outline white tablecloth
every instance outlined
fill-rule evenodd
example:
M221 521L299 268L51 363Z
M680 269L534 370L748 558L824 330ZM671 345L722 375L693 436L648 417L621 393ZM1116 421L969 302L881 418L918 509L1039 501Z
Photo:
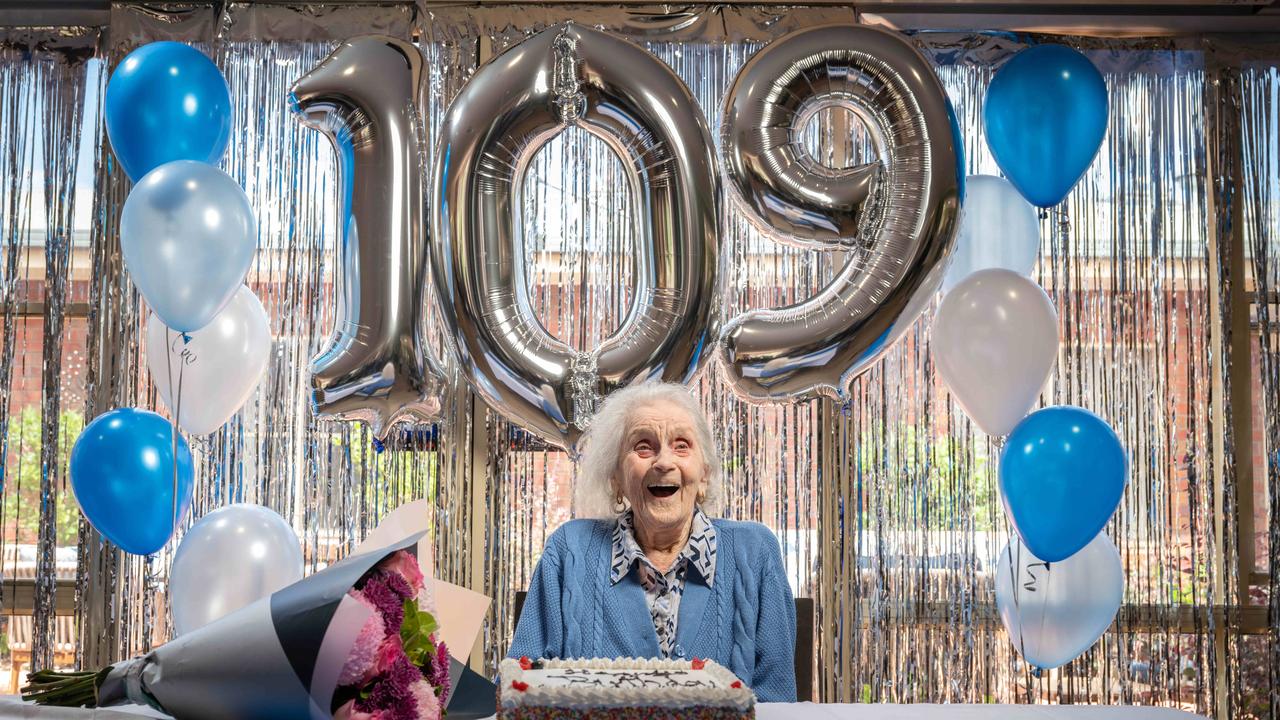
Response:
M803 720L1193 720L1201 716L1176 710L1136 706L1032 705L954 705L916 704L861 704L765 703L757 706L757 720L784 720L792 718Z
M1201 716L1165 708L1068 705L988 705L860 704L766 703L757 706L757 720L1192 720ZM99 710L46 708L24 704L11 696L0 697L0 718L19 720L132 720L167 717L144 707L132 706Z

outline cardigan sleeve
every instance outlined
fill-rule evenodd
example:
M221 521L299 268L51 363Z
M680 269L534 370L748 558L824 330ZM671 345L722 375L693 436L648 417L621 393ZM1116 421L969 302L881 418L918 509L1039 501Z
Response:
M561 561L560 554L564 549L563 531L556 531L549 540L542 556L537 564L507 656L516 659L525 656L532 658L563 658L564 628L561 600Z
M761 702L796 702L795 658L796 616L794 600L790 586L787 581L777 540L770 532L768 537L764 572L760 587L759 610L755 642L756 655L753 676L753 689Z

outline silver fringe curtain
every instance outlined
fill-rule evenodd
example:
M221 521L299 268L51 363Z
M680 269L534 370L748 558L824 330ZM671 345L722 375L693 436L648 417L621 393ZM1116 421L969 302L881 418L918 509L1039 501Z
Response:
M970 172L997 172L981 134L981 98L998 63L1028 43L1051 40L1081 47L1105 73L1111 96L1111 126L1098 159L1066 204L1044 217L1038 280L1053 297L1061 319L1062 352L1044 404L1083 404L1113 423L1132 455L1131 484L1110 530L1125 559L1128 585L1122 617L1096 648L1062 670L1035 677L1019 662L993 611L994 560L1008 534L996 491L996 446L970 424L932 371L926 320L854 387L854 400L761 407L737 401L711 368L696 385L726 459L729 517L761 521L777 532L795 592L817 600L817 696L826 701L1039 702L1151 703L1237 716L1276 717L1276 670L1252 678L1249 667L1277 667L1276 592L1271 578L1269 635L1248 636L1247 617L1219 609L1235 603L1237 511L1224 392L1236 358L1224 354L1221 202L1212 201L1217 131L1243 137L1247 228L1259 310L1262 395L1280 398L1274 303L1278 282L1275 67L1242 74L1240 126L1222 129L1202 44L922 33L915 40L935 60L960 117ZM75 91L67 111L96 118L106 74L130 49L156 39L191 41L214 57L227 76L236 108L234 142L222 166L244 185L259 217L259 254L249 280L271 315L277 352L256 397L227 427L193 446L199 464L192 520L229 501L259 502L293 522L311 569L346 555L387 511L410 499L428 498L439 575L495 597L475 665L491 671L510 639L514 593L525 588L547 535L571 515L572 462L500 419L456 383L438 424L400 432L378 449L365 428L315 420L307 405L307 362L333 323L334 159L324 140L288 115L286 88L345 37L370 31L417 38L433 69L428 133L477 64L544 26L569 18L625 34L670 64L689 86L714 129L732 75L755 50L794 27L854 19L841 8L704 7L684 11L596 6L258 6L232 2L219 14L200 6L115 7L95 92ZM88 338L58 332L46 299L38 325L18 295L34 241L23 231L33 167L69 184L64 153L32 156L37 130L16 120L41 71L19 54L0 56L0 145L4 276L0 425L21 443L44 443L33 460L53 469L79 428L57 432L59 367L43 368L34 397L20 366L70 343L85 374L83 418L126 404L159 409L139 342L145 311L121 266L115 223L129 186L94 124L81 141L99 144L88 246L53 251L42 276L55 297L76 269L58 265L59 252L83 258ZM635 239L619 161L598 140L571 131L547 144L533 161L522 213L532 303L549 331L580 348L594 345L617 327L630 299L627 249ZM143 651L169 636L163 585L174 543L151 559L107 549L82 519L73 540L75 605L77 663L94 665ZM727 207L722 216L725 313L799 301L827 282L844 258L772 244ZM34 477L41 490L65 490L65 472L21 474L12 441L0 447L4 462L5 547L36 546L36 660L54 660L55 532L77 516L34 503L12 478ZM855 162L863 141L838 111L821 115L806 136L813 152L834 164ZM1272 534L1259 556L1275 568L1278 413L1273 402L1260 410L1269 503L1255 526ZM40 530L32 540L12 533L8 506L19 503ZM89 82L74 57L63 56L67 86ZM67 117L47 142L72 143L79 123ZM35 429L22 435L21 410L41 409Z
M93 56L99 35L94 30L69 28L55 32L0 30L0 213L0 312L3 320L0 338L0 545L0 571L10 578L34 579L34 614L20 623L8 618L9 637L20 627L33 662L52 663L56 621L54 601L59 578L68 575L57 548L74 535L75 517L66 479L66 454L79 427L65 427L64 409L74 406L74 383L63 377L68 304L73 290L73 218L76 175L87 81L86 63ZM7 606L16 586L11 582L0 587L0 604Z
M1254 312L1251 335L1255 335L1258 350L1252 370L1253 393L1260 401L1254 413L1255 435L1261 436L1261 456L1254 469L1254 481L1265 487L1266 493L1255 493L1257 505L1265 507L1270 522L1259 527L1255 541L1257 569L1269 573L1267 585L1256 590L1257 599L1268 604L1267 635L1249 640L1250 648L1260 662L1242 673L1251 673L1256 684L1263 687L1269 682L1270 694L1247 709L1260 715L1269 707L1273 717L1280 711L1280 610L1280 488L1280 186L1280 69L1280 52L1272 52L1269 61L1247 63L1241 71L1239 89L1242 147L1242 188L1245 247L1252 273Z

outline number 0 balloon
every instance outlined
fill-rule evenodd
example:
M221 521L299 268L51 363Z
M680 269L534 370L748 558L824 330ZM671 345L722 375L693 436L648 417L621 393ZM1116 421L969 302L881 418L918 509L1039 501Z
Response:
M461 371L490 405L527 429L556 444L572 447L591 417L597 398L632 382L655 378L679 382L689 380L713 344L717 241L717 168L709 132L689 91L668 66L642 48L606 33L572 24L548 29L520 43L477 71L453 103L442 125L435 179L433 216L436 286L441 295L441 309L459 352ZM548 334L531 311L513 208L518 208L525 163L537 149L570 125L577 125L610 145L627 166L642 221L638 231L635 298L625 322L597 350L578 352Z

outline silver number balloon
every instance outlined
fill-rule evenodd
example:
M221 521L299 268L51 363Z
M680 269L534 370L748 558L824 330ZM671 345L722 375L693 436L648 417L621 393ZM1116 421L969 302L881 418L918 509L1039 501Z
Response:
M941 282L958 224L963 184L961 151L952 109L943 88L926 59L899 35L869 27L840 25L801 30L778 39L751 58L739 72L726 99L721 137L728 190L753 224L775 238L796 244L848 251L850 259L829 284L810 299L792 306L746 312L726 323L721 335L721 358L736 392L748 400L802 399L818 394L842 398L850 381L873 363L914 321ZM805 120L818 110L836 105L851 110L867 128L877 161L845 170L828 169L805 152L800 137Z
M412 43L385 36L363 36L346 41L292 87L290 100L303 123L324 133L332 141L338 161L341 237L335 333L327 348L312 361L313 403L318 414L368 422L376 436L384 438L392 426L400 420L430 420L439 413L441 381L416 327L423 305L428 260L426 190L428 157L419 107L428 90L424 57Z
M650 53L622 39L584 27L566 24L530 37L480 69L455 100L443 124L435 178L433 216L434 270L444 316L457 346L461 370L482 397L509 418L551 442L571 448L593 412L598 399L619 387L650 378L681 382L690 379L714 343L717 258L718 172L708 129L689 91L670 69ZM579 352L549 335L532 312L523 269L524 260L516 215L526 165L537 149L570 125L577 125L610 144L626 165L642 225L637 232L635 298L623 325L595 350Z

